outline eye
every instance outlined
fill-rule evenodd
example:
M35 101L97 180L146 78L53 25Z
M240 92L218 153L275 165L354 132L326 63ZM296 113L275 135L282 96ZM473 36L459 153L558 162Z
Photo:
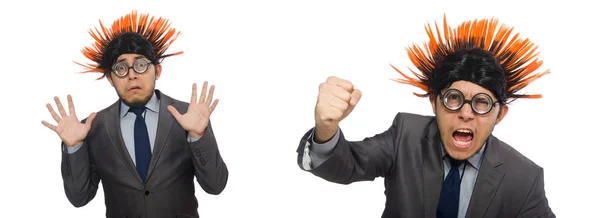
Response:
M486 110L490 107L492 99L488 97L483 95L477 95L479 96L475 96L475 97L473 100L474 105L477 110L485 111Z
M456 93L450 93L448 97L450 100L455 100L460 99L460 95Z
M136 66L141 67L143 67L147 65L147 63L145 61L141 60L135 62Z
M146 70L148 63L144 60L139 59L134 62L134 69L139 72L144 71Z
M444 103L448 106L452 108L456 108L460 106L462 104L463 98L460 92L456 91L451 91L447 93L444 98Z
M126 67L120 64L121 65L117 65L116 68L117 71L122 71L126 70Z

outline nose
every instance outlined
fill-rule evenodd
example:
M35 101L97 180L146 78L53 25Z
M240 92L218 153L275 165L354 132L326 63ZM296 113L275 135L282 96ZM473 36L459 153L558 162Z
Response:
M466 121L474 119L475 115L473 111L472 110L471 106L469 103L465 103L461 109L460 110L458 116L459 114L459 119Z
M138 78L138 74L135 72L133 68L130 68L128 71L128 72L127 76L129 80L133 80Z

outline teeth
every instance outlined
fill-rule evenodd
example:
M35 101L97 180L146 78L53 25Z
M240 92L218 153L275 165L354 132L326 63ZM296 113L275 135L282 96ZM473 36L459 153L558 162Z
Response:
M469 130L464 129L460 129L458 130L456 131L458 132L467 133L471 134L469 133L473 133Z
M455 143L459 145L465 146L470 144L471 142L472 141L465 142L454 140L453 139L454 143Z

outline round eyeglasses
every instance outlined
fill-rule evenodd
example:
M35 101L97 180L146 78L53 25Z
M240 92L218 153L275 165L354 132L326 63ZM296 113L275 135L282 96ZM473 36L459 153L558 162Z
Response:
M454 111L458 111L462 108L465 103L469 103L473 112L481 115L489 113L492 109L499 101L494 102L491 96L485 93L479 93L473 96L472 100L466 100L463 93L456 89L449 89L440 97L445 107L449 110Z
M124 77L128 74L130 69L132 69L138 74L142 74L146 72L150 63L150 62L143 59L138 59L134 61L133 66L128 66L126 62L124 61L119 62L113 66L113 72L119 77Z

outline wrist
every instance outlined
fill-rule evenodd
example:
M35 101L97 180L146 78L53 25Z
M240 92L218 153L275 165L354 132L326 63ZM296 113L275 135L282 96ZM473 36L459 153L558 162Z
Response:
M339 125L322 125L316 124L318 125L315 125L313 141L320 144L324 143L330 140L334 137L336 132L337 132L338 126Z
M195 138L200 138L201 137L203 133L201 133L189 132L190 137Z
M66 146L67 147L73 147L79 144L83 143L83 141L67 142L63 141L63 142Z

